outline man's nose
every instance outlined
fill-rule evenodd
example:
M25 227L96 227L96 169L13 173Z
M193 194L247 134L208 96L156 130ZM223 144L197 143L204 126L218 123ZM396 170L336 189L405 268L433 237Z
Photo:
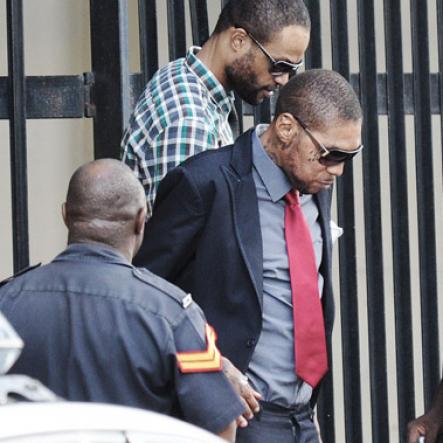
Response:
M337 177L341 176L343 174L344 170L345 163L343 162L332 165L331 165L326 168L329 173Z
M274 81L277 85L282 86L284 86L289 80L289 73L283 73L277 76L274 76Z

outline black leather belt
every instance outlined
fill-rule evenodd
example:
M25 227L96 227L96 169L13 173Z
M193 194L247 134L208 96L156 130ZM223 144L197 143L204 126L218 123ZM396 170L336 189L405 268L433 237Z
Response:
M309 403L296 405L290 407L286 407L273 403L264 401L260 401L260 407L261 407L260 411L268 411L272 413L293 418L294 416L307 414L306 415L313 421L314 414L311 408ZM260 420L260 413L256 415L257 420Z

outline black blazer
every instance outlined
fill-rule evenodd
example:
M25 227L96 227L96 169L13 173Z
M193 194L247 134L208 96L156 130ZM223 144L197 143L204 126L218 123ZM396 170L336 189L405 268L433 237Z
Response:
M234 145L204 152L191 158L170 172L161 183L154 207L153 216L147 225L143 244L135 260L135 265L144 266L190 293L199 304L218 334L218 344L221 352L243 371L247 368L262 329L263 252L256 191L252 175L252 151L251 130L239 137ZM324 280L323 302L327 340L329 344L334 314L331 279L331 245L330 222L331 190L324 190L315 195L315 201L318 205L324 246L321 270Z

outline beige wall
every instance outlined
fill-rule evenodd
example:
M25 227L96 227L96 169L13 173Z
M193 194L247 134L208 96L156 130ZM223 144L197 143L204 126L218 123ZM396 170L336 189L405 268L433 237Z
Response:
M31 263L50 260L65 245L66 231L60 218L60 206L63 201L69 177L76 167L93 158L91 119L63 120L28 121L29 216ZM26 75L78 74L90 70L89 25L89 0L24 0ZM380 117L380 147L382 192L385 285L386 297L385 308L388 337L387 356L389 367L389 399L392 442L398 441L398 434L396 413L394 315L392 272L391 233L388 169L387 118ZM372 443L371 428L367 324L362 177L361 157L355 161L357 260L359 276L358 287L363 408L364 443ZM417 278L418 252L416 213L415 166L413 117L407 117L407 128L410 230L411 236L411 281L413 290L414 342L416 356L415 367L418 414L423 410L421 364L419 282ZM0 279L12 273L12 248L10 202L9 151L8 121L0 121ZM440 228L443 224L443 177L439 117L433 117L434 140L436 225L437 230L438 274L443 276L443 235ZM337 320L334 333L334 350L337 441L342 441L344 429L341 358L340 318L338 280L338 257L336 257L336 278ZM358 53L356 0L349 0L351 70L358 73ZM130 0L130 62L132 70L138 70L137 23L137 0ZM160 65L168 61L167 44L166 1L158 0L160 51ZM383 0L376 0L376 12L378 71L385 71L383 35ZM322 41L325 67L331 67L330 28L328 2L322 4ZM409 0L402 0L402 9L404 36L404 69L411 71ZM0 76L6 75L6 0L0 0ZM435 2L429 2L431 54L436 54ZM219 11L220 2L211 0L210 26L212 30ZM437 57L431 56L431 69L437 71ZM443 293L443 280L439 278L439 294ZM443 318L442 303L439 304L440 318ZM440 347L443 342L443 328L441 328ZM252 124L249 118L245 126ZM188 34L188 45L192 41Z
M66 232L60 216L60 207L63 202L69 177L79 165L93 158L92 135L92 125L90 120L85 119L81 120L58 119L56 120L28 120L27 127L30 257L31 263L50 260L66 244ZM58 75L79 74L90 70L89 25L89 2L85 0L24 0L25 58L26 75ZM7 121L0 121L0 252L0 278L12 274L12 252L9 161L9 133ZM0 0L0 75L7 75L6 33L6 0Z

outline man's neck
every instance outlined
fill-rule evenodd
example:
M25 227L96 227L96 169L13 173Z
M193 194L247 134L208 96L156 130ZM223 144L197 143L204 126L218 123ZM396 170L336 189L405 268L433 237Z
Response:
M221 46L222 41L220 35L212 35L202 48L196 55L214 75L217 79L223 86L228 93L229 91L229 85L227 84L227 80L225 70L225 63L223 55L225 50Z
M92 240L88 238L76 237L69 235L68 238L68 245L75 243L101 247L109 249L123 256L131 263L133 257L131 253L128 248L122 247L117 247L98 241Z
M275 152L277 148L275 144L278 141L274 134L272 130L272 125L271 123L259 137L263 147L268 154L273 160L275 163L274 152Z

